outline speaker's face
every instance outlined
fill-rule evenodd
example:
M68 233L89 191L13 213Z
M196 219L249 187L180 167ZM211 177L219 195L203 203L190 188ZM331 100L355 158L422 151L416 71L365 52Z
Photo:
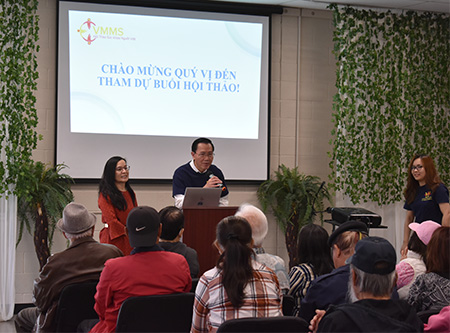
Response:
M203 143L199 143L196 152L191 152L196 168L201 172L205 171L210 167L212 163L214 158L214 154L213 149L211 144Z
M125 160L121 160L116 164L115 173L115 180L116 186L120 186L120 184L122 184L126 183L129 179L129 167L126 163Z

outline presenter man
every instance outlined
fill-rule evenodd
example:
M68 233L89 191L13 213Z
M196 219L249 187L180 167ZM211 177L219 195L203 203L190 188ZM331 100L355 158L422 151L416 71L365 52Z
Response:
M192 160L176 169L173 176L173 195L175 202L175 206L181 209L183 204L185 191L186 187L202 187L206 188L221 187L222 191L219 206L228 206L228 191L222 171L216 166L212 164L214 157L214 146L211 140L207 138L198 138L192 143L191 152Z

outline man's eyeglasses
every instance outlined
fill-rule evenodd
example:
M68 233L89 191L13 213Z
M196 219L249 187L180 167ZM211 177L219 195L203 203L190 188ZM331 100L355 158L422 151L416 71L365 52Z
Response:
M214 157L215 154L213 152L209 153L202 153L204 152L197 154L200 158L210 157L210 158Z
M411 172L412 171L416 170L419 171L424 167L421 165L415 165L417 166L412 166L411 168Z
M128 165L124 167L117 167L115 170L120 173L124 170L128 171L130 170L130 166Z

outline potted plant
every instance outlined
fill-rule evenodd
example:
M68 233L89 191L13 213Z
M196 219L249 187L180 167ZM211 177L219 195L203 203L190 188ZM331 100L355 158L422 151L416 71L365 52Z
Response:
M73 201L73 194L70 187L73 182L71 177L60 172L66 165L57 165L53 167L47 166L40 162L35 162L31 161L24 166L18 180L18 184L20 189L18 193L18 211L19 233L17 244L21 241L24 227L31 233L32 220L34 223L34 241L35 249L41 269L45 264L50 254L49 243L51 247L54 232L57 221L61 218L64 207L69 203Z
M282 164L272 179L267 180L260 185L257 192L258 199L262 206L263 211L266 211L268 207L272 210L277 222L285 234L286 245L289 256L289 269L297 263L297 239L300 228L309 223L313 223L317 212L319 212L321 221L323 221L323 200L326 199L330 201L331 197L325 183L321 181L319 177L307 175L298 172L298 168L290 169Z

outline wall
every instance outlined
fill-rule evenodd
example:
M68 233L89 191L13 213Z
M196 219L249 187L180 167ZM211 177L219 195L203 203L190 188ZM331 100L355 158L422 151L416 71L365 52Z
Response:
M332 126L331 122L332 98L335 92L334 85L335 61L331 53L332 47L332 29L331 12L285 8L283 15L274 15L272 22L272 54L270 166L273 171L281 163L291 167L298 165L301 172L318 176L327 181L329 159L326 152L330 150L328 143ZM34 159L54 164L56 81L57 7L56 0L44 0L39 2L38 14L40 15L40 51L38 55L38 67L39 75L37 96L37 105L39 120L38 131L44 137L34 154ZM30 235L26 234L17 249L16 274L16 303L31 303L33 279L38 275L38 264ZM173 204L170 185L134 185L139 204L151 205L157 209ZM76 201L82 203L97 216L96 238L101 227L101 215L97 205L97 185L74 185L73 190ZM267 252L276 254L287 259L284 238L272 216L269 216L269 233L264 243ZM237 205L247 202L257 205L256 186L230 185L230 205ZM67 244L59 232L56 232L52 253L63 250Z

